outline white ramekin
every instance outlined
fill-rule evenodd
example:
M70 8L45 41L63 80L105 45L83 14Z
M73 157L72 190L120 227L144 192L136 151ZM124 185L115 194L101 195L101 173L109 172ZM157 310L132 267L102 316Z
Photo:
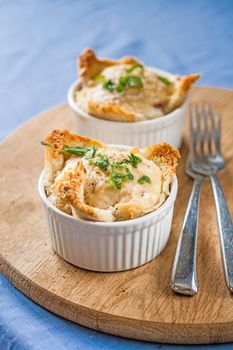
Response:
M159 209L142 217L136 219L118 222L113 222L107 223L86 221L77 219L59 210L49 202L44 189L44 175L43 171L39 180L39 194L44 207L45 215L49 234L53 248L62 258L76 266L90 270L105 272L128 270L144 264L156 257L164 248L168 240L170 234L174 204L176 197L178 185L176 176L173 177L170 194L167 199Z
M110 144L123 144L133 146L137 146L142 148L148 145L159 143L165 141L178 148L181 146L184 119L185 103L184 103L178 108L164 116L155 119L143 121L127 123L125 122L115 122L101 119L93 116L83 111L76 105L74 96L82 81L79 79L72 84L68 92L68 102L73 111L75 124L75 130L78 134L102 140L104 142ZM174 75L165 71L153 68L158 74L174 78Z

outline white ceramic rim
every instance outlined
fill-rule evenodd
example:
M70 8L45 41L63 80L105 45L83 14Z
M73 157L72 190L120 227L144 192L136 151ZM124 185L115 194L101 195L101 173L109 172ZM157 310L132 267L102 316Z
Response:
M160 216L163 211L166 211L167 208L171 206L171 204L175 202L176 197L178 188L178 183L176 175L174 175L172 180L170 193L168 197L162 205L157 209L145 215L138 218L129 220L113 222L94 222L90 221L80 220L74 217L63 212L54 206L48 199L45 193L44 186L44 180L43 182L44 174L44 169L40 176L38 185L38 189L40 197L43 202L48 207L54 211L58 214L75 222L79 222L81 224L91 226L114 227L118 226L124 227L144 222L151 219L154 216ZM115 145L111 144L107 146L111 148L124 149L126 150L131 148L129 146L119 145Z
M125 127L129 128L135 125L149 125L153 124L154 125L159 124L162 120L166 120L166 122L168 122L173 119L176 115L183 107L185 103L185 99L182 105L171 112L160 117L148 120L133 122L120 122L112 121L105 119L98 118L86 112L81 109L76 105L74 97L74 93L77 89L77 88L81 83L81 79L77 79L70 87L68 91L68 96L67 96L70 107L76 112L87 119L92 120L92 122L98 122L98 124L102 124L115 126L117 125L123 128ZM173 79L177 76L173 74L164 70L159 69L150 67L147 67L159 74L164 75L172 79Z

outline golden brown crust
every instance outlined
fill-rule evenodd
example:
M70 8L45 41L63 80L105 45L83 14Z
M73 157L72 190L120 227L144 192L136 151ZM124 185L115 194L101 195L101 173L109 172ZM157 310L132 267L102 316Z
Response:
M131 112L128 110L119 105L110 103L101 104L91 100L89 101L88 102L88 113L89 113L99 118L107 120L122 122L131 122L135 121L136 116L134 112Z
M124 57L118 60L113 60L101 58L97 58L96 54L95 53L92 49L85 49L81 54L78 60L78 68L79 74L84 80L93 78L94 77L100 74L101 71L107 67L114 65L121 64L131 64L140 62L135 58L133 57Z
M76 146L85 147L94 146L103 148L107 147L105 144L100 141L85 136L81 136L73 133L67 130L54 130L45 138L45 142L49 144L52 147L46 147L47 153L46 151L46 155L48 154L51 158L56 158L58 154L60 154L62 148L66 145L70 147L72 146Z
M82 162L78 162L76 167L74 171L66 172L65 175L65 179L63 176L62 181L57 181L54 186L54 192L60 197L70 204L78 208L82 211L83 209L85 212L87 217L95 215L94 214L94 210L90 208L81 201L82 194L81 193L81 189L84 179L85 174L85 170Z
M85 169L83 163L81 161L77 163L76 167L73 171L67 172L63 178L59 182L59 180L53 185L53 189L57 196L61 199L66 201L72 207L75 212L76 216L80 217L84 219L98 221L114 221L114 218L110 210L103 210L96 208L90 206L85 203L84 196L84 191Z
M190 89L191 85L195 83L200 77L202 75L199 73L195 73L197 74L192 74L184 76L183 75L180 79L180 82L179 87L182 92L186 92ZM179 79L178 80L179 82Z
M153 160L157 165L162 166L166 166L167 170L167 175L171 176L175 174L176 173L176 169L178 165L178 161L181 156L179 150L166 143L162 143L160 144L148 146L147 147L143 149L143 153L146 158L150 160Z
M171 96L168 103L165 107L164 109L165 113L168 113L172 111L181 105L185 99L187 92L196 81L200 78L201 74L197 73L198 74L194 74L178 77L175 83L175 87L174 92Z
M105 144L97 140L83 136L78 135L71 132L67 130L54 130L45 138L45 142L49 145L45 147L45 173L46 185L48 186L54 178L59 170L61 170L64 164L64 161L73 156L63 152L62 151L63 147L66 146L72 147L73 146L87 147L94 146L101 148L108 147Z

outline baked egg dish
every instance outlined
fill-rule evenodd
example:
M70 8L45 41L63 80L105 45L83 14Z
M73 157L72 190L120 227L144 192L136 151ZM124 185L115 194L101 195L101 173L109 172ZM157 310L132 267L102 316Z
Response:
M184 101L188 91L195 81L199 80L200 74L193 74L182 76L175 76L169 77L160 73L154 69L147 67L135 57L124 57L117 60L113 60L98 58L92 49L86 49L80 56L78 60L78 71L81 79L81 83L74 95L75 103L79 109L95 117L107 120L119 122L133 122L149 120L164 116L179 107Z
M54 130L41 142L45 149L45 157L44 180L45 191L49 201L60 210L79 219L103 222L109 222L129 220L143 216L159 208L165 201L169 195L172 180L176 170L180 156L179 151L166 143L151 145L142 149L135 147L127 147L121 146L113 148L97 140L75 134L67 130Z

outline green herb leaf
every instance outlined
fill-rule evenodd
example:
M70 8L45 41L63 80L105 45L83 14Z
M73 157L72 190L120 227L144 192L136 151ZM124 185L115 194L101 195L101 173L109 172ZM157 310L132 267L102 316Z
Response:
M143 84L141 78L137 76L130 75L128 76L121 76L119 79L119 83L124 87L141 88L143 87Z
M99 155L95 158L90 160L89 163L99 167L101 169L106 171L107 170L109 165L109 161L106 155L99 154L101 155Z
M142 159L134 154L132 153L129 154L131 155L127 156L129 157L124 159L120 162L116 163L117 164L131 164L133 168L137 168L137 166L140 162L141 164Z
M125 171L126 172L125 176L126 174L126 178L129 178L127 179L132 180L134 177L132 173L131 173L129 168L127 166L123 165L123 163L124 159L122 162L115 162L111 164L112 168L115 169L117 168Z
M123 159L122 162L123 163L127 163L131 164L134 168L136 168L138 164L142 162L142 159L134 154L132 152L128 157L127 159Z
M126 181L129 180L133 180L134 176L133 175L130 171L128 167L124 165L123 166L121 162L115 162L111 164L112 170L110 174L109 175L107 180L110 186L111 187L115 189L121 189L122 184ZM120 169L124 171L125 172L120 172L116 171L116 169Z
M143 86L143 84L141 78L137 76L129 76L128 79L128 85L129 87L138 88L142 88Z
M142 75L144 72L144 68L142 64L136 63L137 64L133 64L130 68L126 69L127 74L128 73L132 73L136 68L140 68L141 70Z
M164 84L169 85L173 84L173 82L166 77L164 76L158 76L158 80L162 81Z
M146 175L142 175L138 180L139 185L140 184L151 183L151 179Z
M110 80L105 80L107 81L104 81L102 85L104 89L106 89L110 91L116 90L115 89L116 87L114 83Z
M119 84L119 85L116 86L115 90L119 93L123 93L124 91L124 90L123 86Z
M41 145L49 147L51 147L51 144L49 144L43 141L41 141Z
M65 154L66 153L78 156L83 156L91 149L86 147L82 147L76 146L78 147L73 146L75 147L70 147L65 145L62 150Z
M99 148L97 148L94 146L88 150L86 154L86 158L89 159L93 158L95 154L98 149Z
M128 179L127 175L123 173L117 172L113 167L113 169L108 177L108 182L110 186L111 187L115 189L121 189L122 184Z
M122 162L114 162L111 164L112 168L117 168L124 169L125 167L126 166L122 165Z
M122 87L126 87L128 83L128 76L121 76L119 79L119 83Z
M126 167L125 171L126 170L128 180L133 180L134 178L133 174L132 174L128 168Z
M108 179L107 180L110 186L111 187L115 189L121 189L122 184L126 181L126 177L125 174L118 172L114 169L113 169L108 177Z
M119 93L125 92L124 91L124 89L122 85L120 84L117 85L117 86L110 80L106 80L108 81L104 81L102 85L104 89L106 89L111 92L115 90L116 91Z

